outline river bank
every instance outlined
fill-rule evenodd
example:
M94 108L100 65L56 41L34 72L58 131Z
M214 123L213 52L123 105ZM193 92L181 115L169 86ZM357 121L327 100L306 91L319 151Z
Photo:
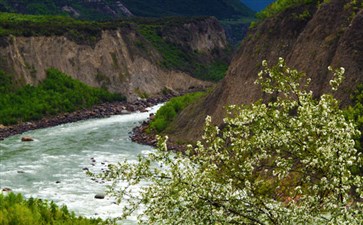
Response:
M46 128L59 125L88 119L101 118L110 117L108 116L117 115L128 114L136 111L145 112L147 108L155 105L159 103L164 102L175 96L174 94L169 94L164 96L160 97L145 99L141 99L134 102L124 102L104 103L93 107L88 109L84 109L69 113L64 113L54 116L43 118L40 120L35 121L31 121L9 126L4 126L0 125L0 141L8 137L26 132L27 131L43 128Z
M155 147L157 146L156 133L152 132L151 133L147 132L150 123L154 117L154 115L150 113L150 117L146 120L142 122L139 126L133 128L131 138L132 141L140 144L147 145ZM174 151L181 151L181 152L185 151L186 147L185 145L182 145L168 141L167 144L168 149Z

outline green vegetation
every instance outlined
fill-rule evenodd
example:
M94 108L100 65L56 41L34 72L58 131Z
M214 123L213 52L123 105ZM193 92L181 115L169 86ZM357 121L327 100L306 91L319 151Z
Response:
M85 21L73 19L69 17L59 16L29 15L25 15L10 13L0 13L0 35L2 37L11 35L16 36L23 36L27 37L32 36L41 36L64 35L78 43L91 45L95 44L98 39L100 39L102 29L115 29L122 26L122 22L114 24Z
M150 131L155 131L158 133L160 133L166 129L170 123L171 123L178 113L182 111L185 107L206 95L206 93L204 92L195 92L197 93L192 93L177 97L173 98L158 110L155 116L155 119L151 122L149 127Z
M0 194L0 224L5 225L34 225L38 224L47 225L70 225L68 224L77 225L93 225L109 224L99 219L89 219L81 217L77 217L73 212L69 212L66 206L59 207L53 202L49 202L38 199L31 198L29 199L25 199L19 194L10 193L7 195Z
M276 1L272 3L267 7L263 10L261 12L257 13L257 17L261 19L271 17L284 11L288 8L295 7L302 5L310 4L314 3L318 3L321 1L315 0L276 0Z
M147 1L139 0L125 0L121 2L136 16L149 17L182 16L199 16L201 15L214 16L221 19L234 17L253 16L253 12L238 0L184 0L180 1L168 0L151 0ZM107 0L96 2L77 0L70 1L68 0L19 0L15 1L7 0L0 0L0 7L1 11L10 12L15 12L27 14L58 15L66 15L70 14L61 9L65 6L72 7L80 15L71 15L83 19L102 20L116 18L124 16L124 14L115 0ZM115 14L112 13L106 8L114 10Z
M191 51L190 49L182 47L170 42L166 41L163 37L162 30L168 30L168 28L172 23L174 27L178 24L183 24L180 22L188 22L183 19L177 18L170 18L165 22L161 20L153 20L153 24L144 23L145 21L137 21L144 24L138 24L138 31L160 52L162 56L162 60L160 63L160 65L168 69L174 69L179 70L190 73L195 77L199 79L213 81L217 81L221 80L224 76L228 68L227 62L216 60L210 63L206 63L204 59L207 58L203 54ZM148 22L151 20L146 21Z
M167 0L151 0L147 1L139 0L124 0L123 2L135 15L147 17L154 17L177 16L198 16L202 15L207 16L214 16L219 19L232 18L237 18L245 16L253 16L254 12L244 5L238 0L185 0L181 1Z
M139 219L141 224L257 224L263 225L314 224L345 224L360 225L363 220L363 173L352 173L352 165L363 165L363 155L356 150L353 137L360 132L345 118L337 100L330 94L324 94L317 99L308 87L310 79L306 79L305 74L294 69L287 67L284 60L280 58L277 65L270 67L265 60L262 64L263 69L259 74L256 83L261 85L264 94L273 96L274 101L266 103L259 101L250 105L233 105L228 108L226 117L223 121L223 126L217 128L212 122L211 116L206 118L206 125L203 137L194 147L190 145L185 152L174 152L168 151L165 138L160 138L157 151L139 156L138 163L125 161L109 166L108 170L97 176L108 181L113 180L108 192L126 205L123 214L124 219L140 207L144 210ZM343 79L344 69L332 70L334 79L330 81L332 91L336 91ZM135 194L134 189L141 182L150 184L139 193ZM121 182L129 184L121 187L116 185Z
M78 109L87 108L99 103L115 101L122 101L126 98L117 94L111 94L102 89L90 87L78 81L55 69L49 69L47 72L47 78L36 87L27 85L16 89L9 76L2 72L0 72L0 76L1 80L0 85L0 124L8 125L31 120L37 120L45 116L54 115L58 113L74 111Z
M363 84L361 84L357 86L357 90L353 93L352 98L352 106L350 106L346 109L345 110L345 114L347 118L353 121L354 121L358 128L361 132L361 134L356 137L357 148L363 153Z
M16 1L6 0L0 0L0 12L6 12L37 15L53 15L70 16L79 19L97 21L104 21L114 19L126 18L129 16L119 4L121 2L133 15L141 17L158 18L176 16L190 17L197 16L213 16L221 20L235 21L233 25L227 25L232 28L228 33L231 38L234 42L239 42L242 38L244 34L236 30L236 22L244 18L254 18L256 14L239 0L181 0L177 1L171 0L151 0L147 1L141 0L129 0L119 1L113 0L91 1L75 0L71 1L67 0L49 0L45 1L39 0L20 0ZM238 26L249 26L244 23L239 23Z
M169 35L162 32L182 25L186 23L191 23L198 20L206 19L208 17L201 17L185 18L175 17L166 19L144 18L135 18L110 22L95 22L78 20L67 17L61 16L25 15L9 13L0 13L0 37L11 36L42 36L63 35L76 42L76 43L94 46L101 37L102 29L115 30L121 28L129 29L132 25L146 39L140 39L134 41L133 45L141 50L142 54L148 54L145 40L149 41L155 49L159 51L162 56L160 65L168 69L174 69L186 72L192 74L197 78L205 80L217 81L223 78L228 66L227 60L215 60L211 62L206 55L194 52L192 50L167 41L164 36ZM119 65L115 64L116 68ZM101 79L103 77L97 76Z

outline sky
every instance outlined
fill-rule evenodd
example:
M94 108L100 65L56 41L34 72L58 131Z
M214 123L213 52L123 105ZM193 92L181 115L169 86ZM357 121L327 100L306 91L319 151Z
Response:
M272 2L275 0L240 0L244 3L249 7L255 11L261 11L263 9Z

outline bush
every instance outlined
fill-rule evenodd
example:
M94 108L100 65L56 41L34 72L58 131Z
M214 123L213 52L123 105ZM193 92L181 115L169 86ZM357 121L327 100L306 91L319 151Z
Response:
M166 129L180 111L181 111L187 106L203 96L207 93L201 92L195 92L197 93L186 94L186 95L173 98L158 110L155 116L155 119L151 122L149 127L150 131L155 131L158 133L160 133Z
M352 100L352 105L345 109L345 115L347 119L354 121L357 126L357 128L361 131L361 135L356 136L356 146L363 154L363 84L361 84L357 86L357 90L353 93L351 98Z
M284 11L288 8L295 7L301 5L316 3L320 2L316 0L277 0L272 3L262 11L258 13L257 12L257 17L260 19L271 17L279 13Z
M47 69L47 78L36 87L28 85L15 90L15 87L10 83L8 81L0 83L0 124L8 125L33 120L38 120L45 116L53 115L64 112L70 112L84 108L88 108L92 106L103 102L124 101L126 98L118 94L112 94L103 89L90 87L78 81L55 69ZM0 72L0 76L7 77L4 73Z
M164 138L159 139L158 150L147 155L139 156L138 163L125 161L114 165L109 165L109 170L100 175L101 178L115 181L110 187L109 193L120 201L127 201L123 214L124 218L141 206L144 212L139 218L140 222L147 224L303 224L361 224L363 220L363 175L352 173L352 165L363 165L363 156L355 149L353 137L359 133L351 122L346 120L337 100L331 94L324 94L317 100L308 88L309 79L305 79L304 74L286 66L284 60L280 59L277 65L270 68L265 60L257 82L266 94L275 96L274 101L267 103L260 101L250 105L230 106L222 127L217 127L211 123L211 118L207 117L205 130L202 140L198 141L194 147L190 145L186 152L169 152ZM334 92L342 81L344 68L333 71L334 77L330 83ZM139 193L135 193L133 188L141 182L150 184ZM129 185L117 186L119 182L124 182Z
M75 225L93 225L108 224L100 219L89 219L81 217L77 217L74 213L69 212L66 206L59 207L53 202L49 202L38 199L31 198L29 199L25 199L19 194L10 193L7 195L0 194L0 224L5 225L26 225L37 224L50 225L54 224L61 225L66 225L70 224Z

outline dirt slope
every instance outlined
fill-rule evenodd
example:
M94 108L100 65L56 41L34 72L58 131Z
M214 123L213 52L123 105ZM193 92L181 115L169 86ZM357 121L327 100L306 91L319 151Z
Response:
M253 84L261 68L260 64L263 59L267 59L271 65L275 63L279 57L285 58L289 66L294 67L308 74L312 79L311 89L318 95L329 89L329 82L331 75L328 71L327 66L338 67L342 66L346 68L346 79L336 96L341 100L343 105L349 104L349 97L357 84L363 82L363 16L362 1L358 1L357 5L350 5L351 0L331 0L330 2L319 6L307 5L289 9L277 16L265 20L249 32L248 37L243 42L238 53L234 57L225 78L210 95L196 104L189 107L180 114L169 131L171 138L180 142L197 140L201 135L206 115L211 115L216 124L220 124L225 114L224 106L231 104L247 104L255 101L263 97L259 86Z

